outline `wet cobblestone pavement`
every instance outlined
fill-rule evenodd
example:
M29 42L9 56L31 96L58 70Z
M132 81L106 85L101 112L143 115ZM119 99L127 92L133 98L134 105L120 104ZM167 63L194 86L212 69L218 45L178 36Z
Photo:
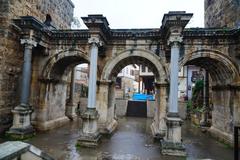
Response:
M45 151L58 160L181 160L185 159L190 160L204 159L225 160L233 160L233 150L227 146L209 137L207 134L201 133L200 129L191 125L187 121L183 126L183 139L188 154L187 158L162 156L160 153L160 147L159 142L153 142L150 130L151 119L141 118L125 117L123 118L119 118L119 125L117 130L111 137L103 137L100 145L95 149L80 148L76 147L76 143L79 131L79 126L81 126L81 121L70 123L60 128L44 133L38 133L36 137L26 141Z

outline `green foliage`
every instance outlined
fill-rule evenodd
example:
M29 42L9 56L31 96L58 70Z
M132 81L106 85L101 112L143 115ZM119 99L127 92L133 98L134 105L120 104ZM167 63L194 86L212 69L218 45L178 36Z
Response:
M193 89L193 97L196 97L199 92L203 90L204 84L203 80L198 80L197 82L196 80L195 87Z
M192 114L199 113L203 113L205 109L202 105L203 103L202 98L201 100L201 95L203 92L204 83L203 80L198 80L197 82L196 80L195 87L193 89L192 99L187 102L187 110L189 114L194 113Z
M192 107L192 102L193 101L189 100L187 102L187 110L191 110L193 106Z

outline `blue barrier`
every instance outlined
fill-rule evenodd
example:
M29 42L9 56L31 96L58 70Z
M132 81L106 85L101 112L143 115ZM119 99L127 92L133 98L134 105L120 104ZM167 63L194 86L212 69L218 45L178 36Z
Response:
M139 100L143 101L150 100L154 100L154 99L153 95L142 94L137 93L133 94L132 99L133 100Z

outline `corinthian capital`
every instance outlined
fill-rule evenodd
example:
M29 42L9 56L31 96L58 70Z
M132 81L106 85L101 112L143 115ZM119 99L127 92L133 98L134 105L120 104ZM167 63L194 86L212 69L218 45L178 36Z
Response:
M92 37L88 39L88 43L90 44L94 44L98 46L102 46L102 43L98 37Z
M174 45L178 45L182 43L183 42L183 38L180 33L171 33L171 34L168 41L168 45L172 45L170 46Z
M31 39L21 39L20 42L22 44L26 46L24 47L27 47L32 49L32 48L37 46L37 42Z

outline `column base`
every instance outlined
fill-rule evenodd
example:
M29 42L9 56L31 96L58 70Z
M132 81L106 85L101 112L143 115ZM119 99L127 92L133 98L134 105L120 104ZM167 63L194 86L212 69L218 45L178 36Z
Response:
M154 139L160 139L160 137L161 137L157 127L156 128L155 122L153 122L150 127L152 135Z
M46 121L38 121L32 122L32 123L37 130L41 131L45 131L54 129L62 126L70 122L69 118L67 116L63 116L63 117L58 118Z
M163 140L161 142L161 154L163 155L178 156L186 156L186 152L185 147L182 143L175 142Z
M234 145L234 138L233 134L228 133L218 129L219 128L217 128L213 126L211 126L208 130L208 132L211 136L219 141L225 143L223 144L227 144L233 147Z
M170 113L166 119L167 129L166 137L161 141L161 153L164 155L181 156L186 156L186 153L184 145L182 143L181 132L181 128L182 122L181 118L178 117L178 115L173 113L173 114Z
M118 124L118 123L114 118L111 123L104 125L104 126L99 128L100 133L106 135L112 135L117 128Z
M159 140L164 138L166 134L166 130L161 130L156 126L158 125L154 123L156 122L153 122L150 127L151 129L152 135L154 139Z
M16 109L12 110L13 116L13 124L11 128L6 132L6 136L10 138L10 139L19 140L26 139L34 136L35 135L35 131L30 122L30 118L32 111L31 109L23 107L21 105L16 107L14 108Z
M36 134L34 129L32 126L28 128L10 128L9 131L8 130L5 134L5 136L13 140L22 140L26 139L31 138Z
M98 131L97 121L99 117L99 115L96 109L87 109L81 116L83 120L83 125L82 130L80 134L80 136L77 142L77 145L83 147L97 147L101 137L100 133Z
M70 103L66 105L66 111L65 115L71 120L72 120L72 121L77 119L76 108L76 104L72 103Z
M101 137L100 133L98 132L94 134L87 134L81 133L79 138L77 142L77 145L83 147L93 148L97 147L100 141Z

